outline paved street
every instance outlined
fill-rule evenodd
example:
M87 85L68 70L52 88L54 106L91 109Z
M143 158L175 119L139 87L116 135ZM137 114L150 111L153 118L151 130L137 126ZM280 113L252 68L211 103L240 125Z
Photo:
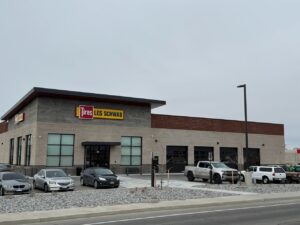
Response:
M235 225L296 225L300 225L300 216L299 212L300 202L293 200L291 201L274 201L259 203L251 203L245 204L208 207L204 207L189 209L172 210L170 211L148 212L129 214L122 214L92 218L79 219L42 223L38 223L44 225L57 225L61 224L68 225L100 225L104 224L127 225L151 225L155 224L160 225L202 225L200 224L218 225L222 224Z

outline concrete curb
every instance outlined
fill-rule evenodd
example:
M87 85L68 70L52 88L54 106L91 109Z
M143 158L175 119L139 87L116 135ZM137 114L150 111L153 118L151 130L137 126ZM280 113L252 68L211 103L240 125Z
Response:
M166 201L149 203L142 203L122 205L106 206L101 206L93 208L75 208L59 210L41 211L18 213L9 213L0 215L0 225L14 225L30 223L44 222L48 222L62 220L93 217L109 215L130 213L148 211L171 210L169 209L191 208L232 204L258 202L262 202L272 200L279 200L300 199L300 192L290 192L286 193L258 194L254 195L232 196L213 198L193 199L187 200Z

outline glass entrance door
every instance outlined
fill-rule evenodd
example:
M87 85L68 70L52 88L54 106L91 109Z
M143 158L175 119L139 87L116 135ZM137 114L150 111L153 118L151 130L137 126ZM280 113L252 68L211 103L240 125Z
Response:
M104 167L109 168L110 154L110 146L108 145L88 145L86 146L85 147L85 168L92 167Z

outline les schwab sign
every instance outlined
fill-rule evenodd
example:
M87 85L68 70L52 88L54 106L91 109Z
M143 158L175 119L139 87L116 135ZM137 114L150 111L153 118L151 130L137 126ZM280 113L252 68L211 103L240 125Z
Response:
M76 117L78 117L80 119L106 119L119 120L123 120L124 118L124 111L122 110L106 109L94 108L94 106L83 105L79 105L81 106L76 107Z

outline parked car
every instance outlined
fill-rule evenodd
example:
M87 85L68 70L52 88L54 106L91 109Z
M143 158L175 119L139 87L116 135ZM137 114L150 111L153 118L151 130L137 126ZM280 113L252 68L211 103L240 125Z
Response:
M297 182L295 183L300 183L300 166L298 165L294 166L286 166L286 177L287 183L292 183Z
M223 182L221 181L228 181L232 182L237 183L239 176L238 171L235 169L230 168L223 163L221 162L211 161L213 162L207 161L199 161L196 167L192 166L186 166L185 168L184 175L188 177L186 178L190 181L192 181L196 178L200 178L204 181L208 181L210 178L210 170L212 173L212 178L213 182L219 184Z
M248 171L243 170L239 172L240 176L240 179L243 183L245 180L245 173L248 172L252 172L257 169L255 168L258 166L251 166L246 170Z
M33 180L33 186L34 188L38 188L44 190L44 192L55 191L65 190L65 191L69 190L73 191L75 187L74 182L74 180L69 176L61 169L43 169L38 172L38 173L34 175Z
M257 180L255 181L260 181L265 184L269 183L270 182L278 181L282 182L286 182L286 173L283 168L282 168L278 166L255 166L257 167L253 167L252 178L253 179Z
M0 172L5 171L11 171L11 169L12 169L10 164L8 164L0 163Z
M111 187L118 188L120 183L120 180L118 176L113 173L110 169L106 168L98 167L99 168L94 167L96 168L88 168L83 171L81 175L80 180L81 185L86 186L92 186L97 189L101 187Z
M28 193L30 193L32 189L32 185L31 185L29 180L22 174L15 172L0 172L0 195L2 196L6 194Z

